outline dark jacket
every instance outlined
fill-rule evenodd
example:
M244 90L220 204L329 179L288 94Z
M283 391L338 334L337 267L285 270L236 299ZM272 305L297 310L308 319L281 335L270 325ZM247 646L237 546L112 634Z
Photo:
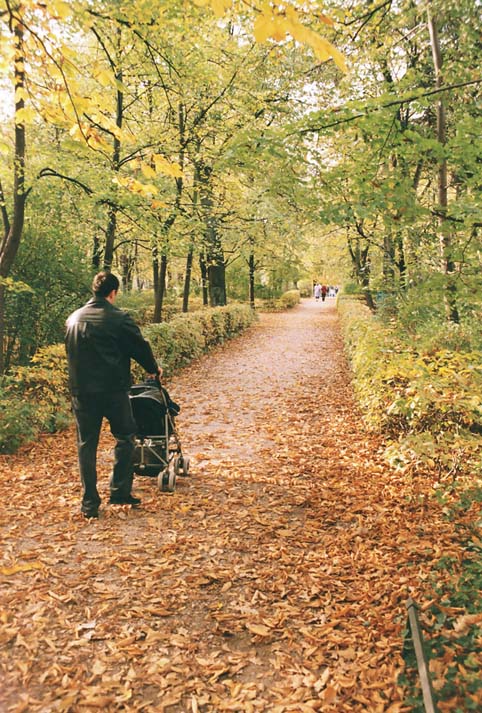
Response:
M66 335L65 342L68 361L70 391L74 395L104 392L112 392L128 390L131 384L130 373L130 359L134 358L150 375L158 372L158 366L149 344L143 337L139 328L129 314L121 310L102 297L94 296L90 301L69 316L66 325Z

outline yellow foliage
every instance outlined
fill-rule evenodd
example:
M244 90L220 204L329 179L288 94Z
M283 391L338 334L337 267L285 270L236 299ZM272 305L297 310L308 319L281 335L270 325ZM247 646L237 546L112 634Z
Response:
M144 184L137 180L131 177L125 177L117 176L113 178L113 183L121 186L126 188L132 192L145 197L149 197L153 194L159 193L157 187L152 184Z
M255 39L258 43L262 43L271 38L277 42L283 41L288 34L299 43L310 46L319 60L324 62L333 59L342 72L347 72L347 67L343 55L327 40L301 22L294 7L290 5L285 6L283 13L277 14L276 9L269 5L264 5L262 12L257 15L254 21L253 31ZM334 21L324 15L319 15L319 19L325 24L332 26Z
M96 78L103 87L107 87L113 85L114 81L114 78L112 74L109 70L101 70L96 74Z
M254 24L254 28L253 28L255 40L259 43L263 43L271 36L272 24L272 18L264 14L259 14L256 18Z
M35 116L35 110L29 107L25 107L16 111L15 116L15 123L17 126L25 123L32 120Z
M323 23L329 26L334 26L334 23L332 19L323 14L319 14L318 17Z
M155 209L164 208L168 208L168 206L165 202L158 200L153 200L151 204L151 208L155 210Z
M148 164L144 162L141 162L141 170L143 174L146 178L155 178L156 176L156 171Z
M50 12L53 17L63 20L67 19L71 13L71 7L67 1L63 0L50 0L49 5Z
M217 17L222 17L226 11L230 8L232 4L231 0L211 0L211 6L214 12Z
M286 37L288 31L289 23L283 18L277 17L273 19L272 25L271 38L278 42L283 41Z
M176 163L170 161L160 154L154 154L153 158L155 165L155 172L160 173L164 175L172 177L179 178L183 177L183 173L181 167Z

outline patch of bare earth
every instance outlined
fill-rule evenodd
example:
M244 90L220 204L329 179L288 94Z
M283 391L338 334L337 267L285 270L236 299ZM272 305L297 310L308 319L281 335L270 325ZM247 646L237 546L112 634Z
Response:
M182 712L255 711L405 711L396 681L401 655L406 598L422 592L433 560L454 546L452 531L434 508L421 511L411 505L409 487L382 462L378 438L366 433L356 407L333 304L307 301L288 313L263 315L254 328L186 369L169 383L170 395L183 406L178 424L185 454L191 457L192 477L178 479L175 495L160 493L155 479L136 478L135 491L143 500L142 510L103 505L99 521L84 521L79 514L79 487L73 430L41 439L15 456L1 456L0 677L0 711L14 713L108 711ZM99 455L100 492L107 504L112 441L106 430Z

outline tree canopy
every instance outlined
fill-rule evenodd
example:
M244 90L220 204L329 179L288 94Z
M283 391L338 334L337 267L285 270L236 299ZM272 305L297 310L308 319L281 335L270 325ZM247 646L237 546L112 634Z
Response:
M472 1L416 3L410 0L378 2L273 2L237 0L90 1L86 0L0 0L2 127L0 131L0 207L3 223L0 251L0 333L3 354L26 351L4 324L17 310L19 290L32 288L25 260L49 262L55 272L65 252L79 284L65 278L65 289L73 296L87 284L90 270L114 269L121 274L125 288L154 286L154 320L160 322L168 289L182 293L185 312L194 289L213 305L225 304L230 294L254 299L255 287L281 290L317 279L334 284L355 282L372 305L427 283L439 290L447 317L455 323L474 310L480 264L480 159L474 147L481 123L475 107L479 89L477 7ZM59 252L44 249L57 235Z

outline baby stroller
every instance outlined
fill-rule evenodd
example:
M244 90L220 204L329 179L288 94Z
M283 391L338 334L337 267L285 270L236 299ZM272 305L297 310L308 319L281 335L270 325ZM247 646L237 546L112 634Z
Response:
M158 486L161 491L168 492L174 492L177 475L187 476L189 472L189 458L183 456L180 440L175 427L175 418L180 410L180 406L172 401L167 391L158 380L149 380L144 383L138 384L131 387L129 396L135 421L137 425L134 459L134 474L158 478Z

